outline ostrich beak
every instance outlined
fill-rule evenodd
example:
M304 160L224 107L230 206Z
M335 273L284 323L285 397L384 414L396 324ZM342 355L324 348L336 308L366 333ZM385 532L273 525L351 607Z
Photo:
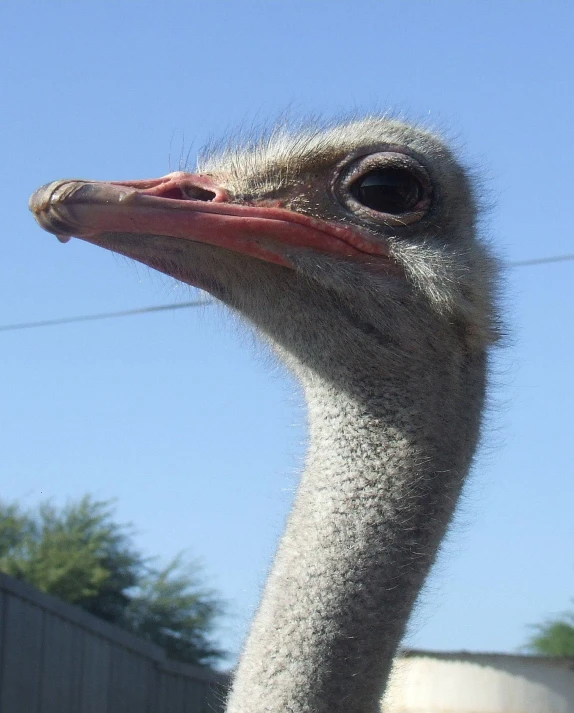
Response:
M232 203L228 192L205 175L176 172L157 179L120 182L96 182L81 180L61 180L43 186L32 195L29 206L40 226L56 235L64 243L74 236L99 245L98 237L107 234L106 247L110 247L110 234L116 233L166 236L213 245L287 267L293 267L289 255L293 249L311 249L352 259L381 258L387 265L391 262L387 248L373 236L357 228L321 220L275 206Z

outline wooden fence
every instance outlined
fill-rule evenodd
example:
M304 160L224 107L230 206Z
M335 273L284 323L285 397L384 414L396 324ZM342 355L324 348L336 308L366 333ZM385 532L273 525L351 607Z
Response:
M136 637L81 610L42 593L30 586L0 573L0 713L221 713L228 677L200 667L168 661L162 648Z

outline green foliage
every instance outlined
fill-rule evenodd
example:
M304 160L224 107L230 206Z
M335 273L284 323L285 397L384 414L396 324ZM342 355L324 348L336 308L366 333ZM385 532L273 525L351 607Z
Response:
M156 570L134 549L125 526L115 524L110 502L99 502L86 495L79 502L70 504L60 510L48 503L41 504L36 512L25 511L13 504L0 504L0 571L27 582L41 590L81 607L91 613L162 646L170 658L200 665L212 663L223 655L211 642L209 636L216 618L221 612L221 605L212 591L201 588L198 565L185 565L179 555L163 569Z
M529 642L528 647L532 652L544 655L559 657L574 657L574 613L565 613L560 619L544 622L546 623L535 626L536 633Z
M152 570L140 581L138 591L126 609L126 620L131 631L162 646L170 658L195 664L202 663L205 659L214 660L222 656L222 652L213 646L206 635L214 618L221 613L221 608L212 591L202 589L198 575L198 566L191 564L185 565L179 555L164 568L158 571Z

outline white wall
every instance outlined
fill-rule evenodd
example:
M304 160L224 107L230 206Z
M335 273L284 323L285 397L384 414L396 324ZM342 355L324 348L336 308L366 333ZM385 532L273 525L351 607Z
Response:
M574 713L574 661L570 666L567 662L531 657L479 654L444 655L424 655L408 656L397 659L383 703L383 713Z

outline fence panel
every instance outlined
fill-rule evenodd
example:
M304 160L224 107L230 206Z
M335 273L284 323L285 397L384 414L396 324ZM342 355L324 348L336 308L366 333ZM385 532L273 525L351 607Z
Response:
M9 713L29 713L38 709L40 697L40 681L41 673L43 613L41 609L17 597L8 595L4 600L3 662L3 679L0 691L0 710Z
M223 713L223 693L229 677L202 668L168 661L162 649L5 575L0 572L0 713Z
M83 647L84 637L82 631L63 619L45 610L44 615L44 632L42 658L42 668L40 696L40 713L66 713L73 711L80 711L83 662Z
M92 636L84 636L83 645L83 660L81 690L81 713L109 713L108 705L111 667L112 645L103 638Z
M149 688L150 679L156 679L157 671L155 662L125 649L115 648L112 652L112 663L110 683L110 700L109 709L110 713L143 713L149 710L148 705L150 695Z

